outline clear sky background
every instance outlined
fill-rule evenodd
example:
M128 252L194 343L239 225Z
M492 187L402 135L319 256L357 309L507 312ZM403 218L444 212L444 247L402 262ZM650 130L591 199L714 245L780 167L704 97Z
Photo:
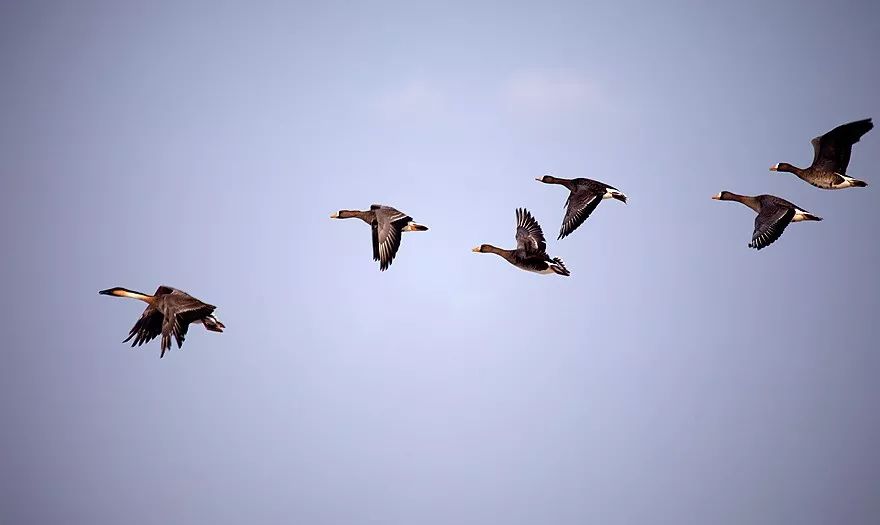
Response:
M880 131L872 131L855 148L849 173L870 183L864 190L823 191L767 168L776 162L811 163L810 139L843 122L880 115L880 5L876 2L672 2L545 3L27 2L0 5L0 233L3 247L2 360L0 367L0 522L12 524L80 523L97 524L261 523L340 524L875 524L880 522L880 377L877 215L880 204ZM214 305L228 329L220 335L193 326L184 348L159 359L158 342L134 350L120 343L143 309L142 303L96 295L98 290L118 285L151 293L160 284L174 285ZM469 249L483 242L511 248L518 206L528 206L547 232L550 254L565 259L571 278L530 274ZM358 221L331 221L328 214L375 203L395 205L432 229L406 235L392 269L381 274L371 258L369 227ZM748 249L755 214L741 205L708 199L724 189L746 194L775 193L826 219L792 225L777 243L760 253ZM533 180L544 174L599 179L628 194L629 205L607 200L575 234L556 243L566 191Z

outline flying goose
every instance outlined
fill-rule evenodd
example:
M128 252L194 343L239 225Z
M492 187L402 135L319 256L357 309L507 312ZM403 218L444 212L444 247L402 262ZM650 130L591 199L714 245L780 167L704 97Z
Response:
M752 240L748 246L759 250L775 242L781 235L789 223L803 221L821 221L822 218L805 211L788 201L772 195L745 196L726 191L722 191L711 198L721 200L737 201L747 206L757 212Z
M337 219L358 218L371 226L372 232L373 259L380 261L380 270L385 271L391 264L400 246L402 232L411 231L427 231L428 227L415 223L411 217L392 207L377 204L373 204L368 211L346 210L341 210L331 215L331 218Z
M580 226L591 214L603 199L613 198L626 203L628 198L617 189L601 182L585 178L565 179L546 175L535 180L548 184L559 184L569 189L570 193L566 201L566 213L559 233L558 240L567 236Z
M566 268L562 260L558 258L550 258L546 252L546 243L541 227L527 209L516 209L517 227L516 234L517 246L516 250L505 250L489 244L483 244L472 249L473 252L482 253L493 253L499 255L513 265L523 270L543 274L556 274L569 277L570 273Z
M811 141L814 149L814 158L812 163L806 170L787 163L779 163L771 167L770 171L787 172L792 173L812 185L824 189L841 189L851 187L865 187L868 183L848 176L846 172L849 163L853 145L859 141L861 137L873 128L873 122L870 118L841 125Z
M225 325L213 316L214 306L203 302L178 289L163 285L158 287L153 296L119 287L101 290L98 294L137 299L146 302L148 306L130 331L128 337L122 342L127 342L133 338L132 347L141 345L152 340L161 334L161 350L160 359L171 346L171 336L175 338L178 348L181 348L191 323L201 323L208 331L223 332Z

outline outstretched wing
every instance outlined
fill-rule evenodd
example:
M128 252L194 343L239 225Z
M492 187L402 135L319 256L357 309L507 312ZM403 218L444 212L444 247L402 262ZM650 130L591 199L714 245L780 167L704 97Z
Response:
M140 318L131 329L128 336L123 342L127 342L135 338L130 346L139 346L154 339L162 332L163 320L163 316L161 312L151 305L145 309Z
M566 213L562 223L558 239L562 239L570 234L584 222L598 206L602 199L600 195L592 188L577 188L571 192L566 202Z
M871 118L852 122L837 127L821 136L815 138L811 141L814 148L814 158L812 166L845 175L851 156L852 146L859 141L861 137L873 128Z
M755 228L753 234L752 240L749 246L759 250L775 242L782 234L785 229L790 223L795 214L795 209L791 207L775 205L764 205L761 211L755 219Z
M517 249L522 250L532 254L543 254L546 250L546 242L541 228L536 220L527 209L521 208L516 209L517 224L516 235L517 245Z
M380 261L380 270L385 271L391 264L400 246L402 234L402 228L413 219L404 213L391 207L373 204L370 208L375 211L376 220L372 225L374 260Z

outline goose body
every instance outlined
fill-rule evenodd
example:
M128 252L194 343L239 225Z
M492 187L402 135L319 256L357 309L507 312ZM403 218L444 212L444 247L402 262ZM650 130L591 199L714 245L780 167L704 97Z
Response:
M566 210L558 238L562 239L570 234L582 224L592 213L602 200L612 198L627 203L627 197L622 192L611 186L601 182L585 178L565 179L546 175L535 180L548 184L557 184L566 187L570 192L565 204Z
M402 232L413 231L427 231L428 227L415 223L411 217L392 207L373 203L369 210L362 211L354 210L341 210L330 217L336 219L358 218L371 226L372 234L373 259L380 262L380 271L385 271L392 263L400 246Z
M779 163L771 167L770 171L787 172L792 173L813 186L824 189L841 189L853 187L864 187L868 184L846 174L853 146L859 139L874 127L870 118L841 125L811 141L814 149L814 158L812 164L807 168L800 168L787 163Z
M493 253L500 256L513 265L523 270L546 275L551 274L566 276L571 275L560 258L551 258L546 252L546 242L540 226L527 209L516 209L517 227L516 234L517 248L513 250L502 249L486 243L472 249L476 253Z
M158 287L153 296L119 287L100 291L99 294L136 299L146 302L148 305L123 342L127 342L133 338L132 347L141 345L161 335L160 347L161 351L160 358L171 348L171 338L175 338L178 348L182 347L190 324L203 324L208 331L223 332L225 325L212 315L216 307L199 300L180 290L164 285Z
M785 229L791 222L810 221L822 221L821 217L812 214L784 199L771 195L745 196L726 191L722 191L711 198L718 200L726 200L739 202L754 210L757 214L752 239L748 246L759 250L768 246L777 240L782 234Z

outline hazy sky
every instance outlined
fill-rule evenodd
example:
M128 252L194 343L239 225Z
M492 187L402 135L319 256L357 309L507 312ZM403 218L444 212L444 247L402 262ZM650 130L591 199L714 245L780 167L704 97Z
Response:
M0 367L0 522L7 524L555 524L875 524L880 522L880 337L877 227L880 204L880 130L871 131L855 148L849 173L870 183L864 190L823 191L767 168L776 162L811 163L810 139L846 121L880 115L880 2L731 2L710 7L697 2L520 3L428 2L26 2L0 4L0 232L3 248L3 363ZM228 330L221 335L193 326L184 347L160 360L158 341L134 350L120 343L142 311L142 303L96 295L98 290L119 285L152 293L159 283L179 287L214 305ZM470 253L478 243L514 246L515 207L528 206L547 232L550 254L565 259L571 278L525 274L492 255ZM746 194L773 193L825 218L825 222L793 224L775 244L759 253L748 249L755 215L742 205L708 199L724 189ZM432 229L407 235L391 269L381 274L371 258L369 227L358 221L331 221L330 212L392 204ZM629 205L607 200L577 232L557 243L566 190L534 181L546 172L561 177L588 176L614 185L629 196Z

